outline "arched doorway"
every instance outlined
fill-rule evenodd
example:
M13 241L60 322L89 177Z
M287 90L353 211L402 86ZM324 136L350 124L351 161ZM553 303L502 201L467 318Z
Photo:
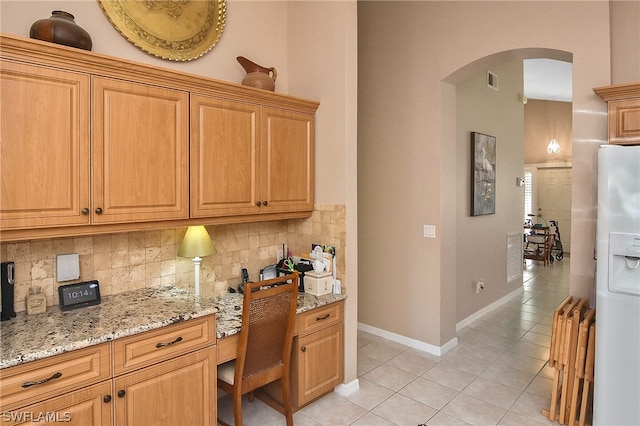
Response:
M516 179L524 175L524 136L523 59L544 57L571 62L571 53L545 49L520 49L512 51L502 52L482 58L460 69L445 79L445 83L455 85L455 123L444 125L444 129L455 128L455 135L451 135L451 140L455 140L456 168L448 172L449 178L456 181L456 242L453 255L456 260L456 323L459 328L487 310L487 300L493 301L492 306L513 292L522 291L522 276L514 280L510 271L521 266L521 247L516 245L515 254L509 252L509 237L514 235L521 240L524 210L524 193L522 188L516 186ZM473 217L469 214L470 170L470 132L478 132L496 136L497 143L496 186L496 210L494 215ZM483 295L475 295L475 284L481 280L486 283ZM487 78L489 74L497 77L499 83L498 88L488 87ZM515 265L506 263L509 258L515 259Z

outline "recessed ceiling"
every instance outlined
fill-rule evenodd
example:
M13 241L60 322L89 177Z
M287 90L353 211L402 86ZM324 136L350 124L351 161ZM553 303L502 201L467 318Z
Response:
M572 102L572 63L549 59L527 59L523 61L524 63L524 95L530 99L548 100L568 102Z

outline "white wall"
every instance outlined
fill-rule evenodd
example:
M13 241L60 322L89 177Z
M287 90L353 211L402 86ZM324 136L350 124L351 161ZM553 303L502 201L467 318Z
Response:
M228 1L226 25L221 38L215 47L202 57L192 61L182 62L167 61L145 53L125 39L111 24L102 10L98 0L55 1L39 0L2 0L0 7L2 12L0 23L2 32L27 37L32 23L39 19L48 18L53 10L64 10L74 15L76 23L88 31L92 38L94 52L200 75L231 82L240 83L246 73L236 60L236 56L244 56L259 64L277 69L276 91L288 94L288 82L289 78L287 66L288 55L287 2L257 1Z
M455 271L468 266L456 264L456 242L460 238L451 217L456 215L456 193L462 189L457 186L455 117L453 85L463 82L482 69L513 59L531 57L551 51L564 52L573 58L574 81L573 146L574 186L572 197L574 232L572 236L571 291L576 297L590 297L594 281L593 251L595 230L596 153L598 145L606 141L606 106L591 88L610 83L609 7L607 2L549 2L527 1L477 2L369 2L358 2L359 50L358 180L360 241L359 246L359 320L369 325L437 346L443 346L455 337L456 285ZM422 224L436 224L438 237L434 240L422 238ZM467 236L469 241L480 244L485 237L480 230Z
M493 66L489 69L498 76L499 91L486 86L486 71L482 71L464 83L457 85L457 197L457 234L456 255L457 265L464 266L457 268L456 317L459 322L470 316L490 303L518 289L522 284L522 279L507 283L506 272L506 235L510 233L522 233L524 189L515 185L516 176L523 176L524 124L524 108L518 97L523 88L523 62L519 60ZM470 217L471 168L470 164L471 152L470 135L473 131L496 136L496 180L495 185L496 199L495 214ZM485 289L478 295L475 291L475 283L479 280L485 281Z

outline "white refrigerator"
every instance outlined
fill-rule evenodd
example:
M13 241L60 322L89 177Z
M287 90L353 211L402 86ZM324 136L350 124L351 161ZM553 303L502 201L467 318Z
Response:
M594 425L640 425L640 146L627 146L605 145L600 148L598 154L598 202L596 240L597 258L596 289L596 340L593 421Z

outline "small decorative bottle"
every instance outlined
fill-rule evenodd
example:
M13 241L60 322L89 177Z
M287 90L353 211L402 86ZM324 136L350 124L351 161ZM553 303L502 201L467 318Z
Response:
M26 309L27 315L31 315L35 314L44 313L46 310L46 297L41 291L40 286L35 286L29 289L29 293L26 297Z

